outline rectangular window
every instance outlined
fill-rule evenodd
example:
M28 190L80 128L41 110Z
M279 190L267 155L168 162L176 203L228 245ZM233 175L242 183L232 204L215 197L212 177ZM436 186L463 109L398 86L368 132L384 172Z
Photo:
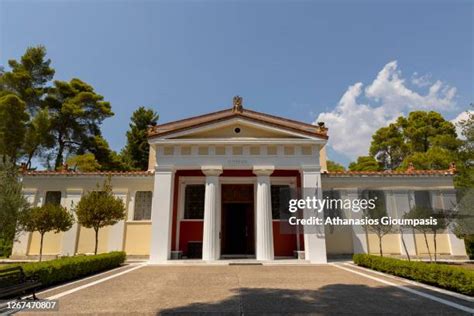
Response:
M339 217L343 218L343 214L342 209L343 207L340 192L335 190L324 190L322 196L324 201L325 199L326 201L324 211L325 218L326 217L330 217L332 218Z
M423 191L414 191L415 203L415 205L420 207L427 208L431 208L431 203L430 192L425 190L421 190Z
M45 203L43 204L47 204L60 205L61 201L61 191L47 191L45 197Z
M378 218L383 216L387 216L388 212L385 198L385 194L383 190L366 190L361 193L361 198L369 200L373 200L375 207L372 209L368 208L366 211L370 217L374 218Z
M282 219L282 214L289 214L289 202L291 198L291 193L289 185L271 185L271 193L272 215L272 219Z
M186 185L185 192L184 215L184 219L204 219L204 203L205 189L205 185L201 184L196 185Z
M150 220L151 218L152 200L152 192L150 191L138 191L135 195L134 216L134 220Z

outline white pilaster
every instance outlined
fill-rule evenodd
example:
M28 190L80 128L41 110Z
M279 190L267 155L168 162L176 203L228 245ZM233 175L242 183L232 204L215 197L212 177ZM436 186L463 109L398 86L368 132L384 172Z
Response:
M122 251L124 246L125 222L124 218L110 227L108 239L108 251ZM121 199L124 205L125 209L127 209L127 202L128 190L114 190L113 195L118 198Z
M220 248L219 245L219 216L220 196L219 192L220 188L219 183L219 176L222 172L222 166L214 166L212 167L203 167L201 171L206 175L205 190L204 217L202 259L207 261L219 259Z
M393 191L393 200L394 206L396 213L396 218L403 218L405 214L409 212L414 205L410 197L412 193L411 191L403 190ZM407 256L407 251L409 256L413 257L417 255L415 236L414 231L412 227L401 227L399 236L400 240L400 251L401 255Z
M367 253L369 252L368 246L367 235L364 226L356 225L352 225L352 234L353 250L354 254ZM355 200L359 199L359 194L357 189L347 189L342 194L342 199ZM363 216L362 212L355 212L351 209L349 213L350 218L355 219L361 219Z
M77 222L77 218L75 215L74 209L80 201L83 191L82 189L67 189L65 196L62 200L62 206L66 208L70 212L74 215L75 221L71 228L63 234L61 253L62 256L71 256L75 255L76 251L77 243L79 232L79 225Z
M154 179L154 192L152 202L152 212L151 216L152 222L152 236L150 254L150 263L157 263L166 261L170 259L172 224L173 202L173 195L174 171L172 166L161 166L156 168Z
M325 236L325 230L324 225L315 225L308 229L309 231L305 230L304 240L305 242L305 258L312 263L327 263L326 245ZM302 198L312 197L315 196L319 199L322 199L322 194L320 170L320 166L304 166L302 169L302 188L303 186ZM311 210L305 210L305 219L309 213L313 216L320 218L324 220L324 216L323 212L318 213L317 211Z
M450 248L450 254L453 256L458 256L465 257L467 256L466 249L464 241L456 236L453 232L451 225L446 231ZM444 191L440 192L441 201L443 209L449 211L455 208L457 201L456 194L454 190Z
M271 200L271 191L270 176L274 170L274 166L269 167L254 167L253 173L257 175L257 195L256 200L257 204L256 211L256 260L274 260L273 234Z
M12 256L26 256L28 253L28 246L31 233L29 232L22 231L18 233L17 238L14 242L12 250ZM37 189L25 189L27 190L23 190L23 195L26 200L30 205L34 206L35 202L35 199L37 195Z

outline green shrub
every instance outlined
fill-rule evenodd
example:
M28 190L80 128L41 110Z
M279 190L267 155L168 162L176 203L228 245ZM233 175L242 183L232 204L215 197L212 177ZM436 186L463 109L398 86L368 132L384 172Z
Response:
M37 275L44 287L73 280L106 270L120 266L125 260L126 256L125 252L112 252L108 253L90 256L82 256L66 257L49 261L29 263L21 264L27 276ZM11 267L12 265L7 266Z
M471 296L474 296L474 271L468 270L463 268L440 264L435 264L418 261L409 261L364 254L354 254L353 259L354 263L360 266L402 277L423 283L439 287Z
M464 236L465 248L466 246L466 251L470 259L473 260L474 258L474 235L470 235L465 237Z

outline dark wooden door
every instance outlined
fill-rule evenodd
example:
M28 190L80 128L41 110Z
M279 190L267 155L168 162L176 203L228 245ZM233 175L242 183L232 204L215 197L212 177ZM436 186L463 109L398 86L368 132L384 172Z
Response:
M254 224L253 185L222 185L222 211L221 244L221 253L224 255L251 255L255 253Z

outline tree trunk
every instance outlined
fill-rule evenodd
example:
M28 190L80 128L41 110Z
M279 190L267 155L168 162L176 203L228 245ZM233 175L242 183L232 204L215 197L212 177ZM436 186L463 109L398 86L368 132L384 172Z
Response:
M384 236L378 236L379 238L379 246L380 256L383 257L382 242L382 237Z
M65 146L63 141L61 140L62 136L58 136L58 150L55 162L55 170L57 170L61 165L63 161L63 157L64 147Z
M437 235L435 230L433 237L434 245L434 261L437 262Z
M428 243L427 237L425 232L423 232L426 245L428 253L430 260L430 262L432 262L432 258Z
M40 242L39 260L40 263L42 261L42 257L43 245L44 233L41 233Z
M28 154L28 156L26 164L27 169L30 169L31 167L31 162L34 156L34 154L36 150L34 151L33 152Z
M98 228L94 228L95 232L95 245L94 254L97 255L98 245L98 232L99 232Z
M401 228L400 229L400 234L403 247L407 256L408 261L411 261L411 259L408 251L406 245L404 238L403 232Z

